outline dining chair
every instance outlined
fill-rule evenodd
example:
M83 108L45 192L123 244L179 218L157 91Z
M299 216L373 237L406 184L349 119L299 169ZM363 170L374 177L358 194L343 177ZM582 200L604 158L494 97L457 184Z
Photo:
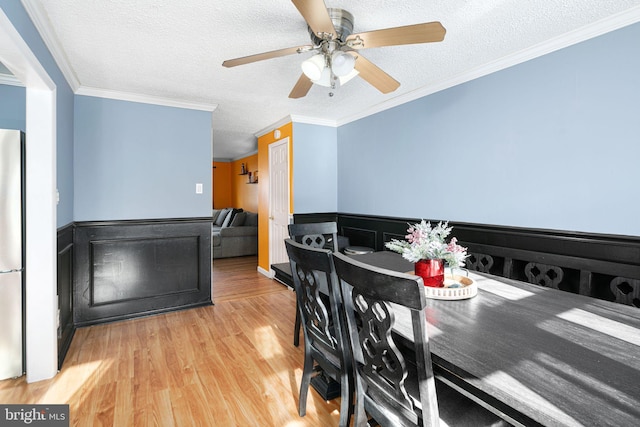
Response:
M312 375L319 370L340 383L340 394L341 400L339 426L344 427L349 425L353 408L353 384L350 352L342 310L342 298L330 250L310 247L296 242L291 239L286 239L285 244L289 258L295 290L298 310L302 322L304 341L304 357L303 372L300 386L298 412L301 417L306 414L307 397ZM329 305L326 305L323 295L328 295Z
M307 223L289 224L288 227L290 238L299 243L316 248L322 248L337 252L338 251L337 222L322 222L320 223Z
M339 253L333 253L334 263L341 286L348 334L350 342L355 381L354 427L367 426L370 418L381 426L439 426L441 421L450 426L478 426L509 425L490 412L443 383L434 381L426 322L426 301L422 279L413 275L396 272L367 265ZM405 325L405 332L413 335L413 342L409 339L402 340L393 332L396 318L392 304L403 307L410 313L411 325ZM442 392L442 399L437 398Z
M316 248L322 248L337 252L338 250L337 222L323 222L321 223L311 223L289 224L288 227L290 238L299 243ZM296 307L296 316L294 326L294 346L299 347L300 330L301 324L298 310Z

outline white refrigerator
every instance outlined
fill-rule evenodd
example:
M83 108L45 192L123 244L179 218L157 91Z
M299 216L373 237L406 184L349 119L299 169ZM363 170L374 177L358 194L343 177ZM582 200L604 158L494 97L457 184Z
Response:
M24 233L24 146L25 136L20 130L0 130L0 380L21 376L24 372L24 253L23 249Z

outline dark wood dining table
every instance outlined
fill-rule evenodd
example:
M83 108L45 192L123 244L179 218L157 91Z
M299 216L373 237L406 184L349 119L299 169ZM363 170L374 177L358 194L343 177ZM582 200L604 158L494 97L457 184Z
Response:
M435 375L465 393L514 425L575 426L640 426L640 309L491 275L469 272L478 287L478 296L460 301L427 299L427 316L430 351ZM371 265L401 272L411 272L414 265L395 253L384 251L354 256L358 260ZM409 314L399 307L394 307L398 335L404 339L412 340ZM287 264L272 265L278 280L291 283L291 271Z

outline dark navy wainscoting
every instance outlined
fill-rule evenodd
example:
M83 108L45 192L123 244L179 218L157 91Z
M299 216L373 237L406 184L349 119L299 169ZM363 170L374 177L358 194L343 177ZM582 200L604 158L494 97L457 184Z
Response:
M74 322L77 327L211 304L211 218L184 219L89 222L76 223L74 254Z
M602 299L640 307L640 237L492 225L457 222L450 221L449 225L453 227L452 237L456 237L461 245L468 248L469 257L466 268ZM333 221L337 222L339 234L348 238L350 245L370 247L378 251L385 250L385 243L393 239L404 239L409 223L419 222L420 218L407 218L326 212L324 213L294 214L294 223L303 223ZM433 224L439 221L431 219Z
M71 223L57 230L57 287L59 318L59 325L57 330L58 346L58 368L60 369L70 345L75 331L73 320L73 246L74 228L73 223Z

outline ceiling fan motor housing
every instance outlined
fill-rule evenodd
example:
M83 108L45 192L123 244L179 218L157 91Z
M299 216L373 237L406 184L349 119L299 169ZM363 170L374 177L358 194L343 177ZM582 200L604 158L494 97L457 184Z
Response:
M354 18L352 14L345 10L337 8L327 8L328 13L336 31L336 38L342 42L344 42L348 36L352 34L353 30ZM308 31L314 46L319 46L327 38L322 38L315 34L312 29L308 26Z

